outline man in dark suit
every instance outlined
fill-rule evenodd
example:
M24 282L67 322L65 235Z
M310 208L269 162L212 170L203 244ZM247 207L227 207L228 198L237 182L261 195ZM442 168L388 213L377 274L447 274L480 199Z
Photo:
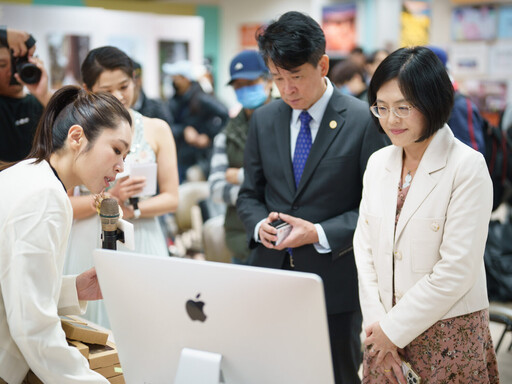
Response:
M252 249L250 260L251 265L316 273L324 280L334 374L337 383L359 383L358 373L361 357L360 335L361 323L356 270L352 248L352 240L357 220L362 188L362 178L369 156L387 143L384 135L379 134L371 119L367 104L350 96L341 95L326 77L329 67L329 59L325 52L325 37L319 25L310 17L297 12L288 12L267 27L258 37L259 47L282 98L256 110L251 120L244 158L245 179L237 201L237 209L248 233L249 245ZM268 224L279 218L293 226L287 238L277 246L271 243L277 240L275 228Z

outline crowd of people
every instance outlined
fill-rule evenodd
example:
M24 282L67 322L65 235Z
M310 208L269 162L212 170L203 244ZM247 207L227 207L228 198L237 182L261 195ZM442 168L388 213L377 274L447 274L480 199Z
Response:
M229 69L231 86L242 109L231 118L226 107L198 83L190 62L177 62L165 67L173 82L174 96L166 101L147 98L142 88L142 66L112 45L91 49L81 65L82 85L48 90L48 75L42 62L34 56L35 39L26 32L10 29L0 31L0 268L0 383L21 384L30 368L45 383L107 383L106 379L90 370L78 351L67 345L58 314L78 313L108 329L109 324L92 260L92 249L100 247L99 199L110 196L118 202L123 218L134 223L136 252L169 257L168 239L159 217L175 212L179 203L178 189L192 167L198 167L210 186L211 200L226 205L224 224L226 242L233 263L318 274L323 280L335 383L406 383L402 367L405 362L424 383L453 382L500 383L490 328L483 254L493 202L493 188L484 156L482 116L468 98L461 95L446 69L447 53L438 47L409 47L390 52L380 49L367 56L359 48L334 66L325 51L325 35L317 21L300 12L287 12L261 30L257 36L258 50L242 51L232 58ZM12 67L12 57L23 57L41 73L34 82L26 82ZM138 165L156 164L156 191L144 193L148 178L130 175ZM281 220L291 226L288 236L278 241L275 220ZM273 97L274 86L280 97Z

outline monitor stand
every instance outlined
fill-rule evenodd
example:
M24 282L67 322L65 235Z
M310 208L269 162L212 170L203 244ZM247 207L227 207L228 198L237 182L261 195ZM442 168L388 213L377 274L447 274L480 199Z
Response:
M224 380L221 368L222 355L217 353L208 352L189 348L183 348L181 354L175 378L174 384L188 384L192 383L197 384L217 384L224 383Z

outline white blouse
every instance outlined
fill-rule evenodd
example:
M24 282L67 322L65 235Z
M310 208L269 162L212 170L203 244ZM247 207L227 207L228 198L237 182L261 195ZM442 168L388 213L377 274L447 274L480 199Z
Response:
M89 369L88 363L76 348L68 346L58 315L83 313L86 303L78 301L76 290L76 277L61 277L67 243L72 221L72 208L63 185L53 172L47 161L32 165L33 160L26 160L0 172L0 377L11 384L20 384L30 368L44 383L109 383L106 379Z

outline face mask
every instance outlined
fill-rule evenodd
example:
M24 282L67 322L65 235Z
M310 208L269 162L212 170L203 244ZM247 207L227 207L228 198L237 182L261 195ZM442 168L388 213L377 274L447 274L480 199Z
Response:
M339 89L342 94L348 95L352 95L352 94L348 86L346 85L342 85Z
M247 86L243 87L236 90L235 91L237 98L244 108L249 109L255 109L264 104L268 97L263 84L255 84L257 85Z

